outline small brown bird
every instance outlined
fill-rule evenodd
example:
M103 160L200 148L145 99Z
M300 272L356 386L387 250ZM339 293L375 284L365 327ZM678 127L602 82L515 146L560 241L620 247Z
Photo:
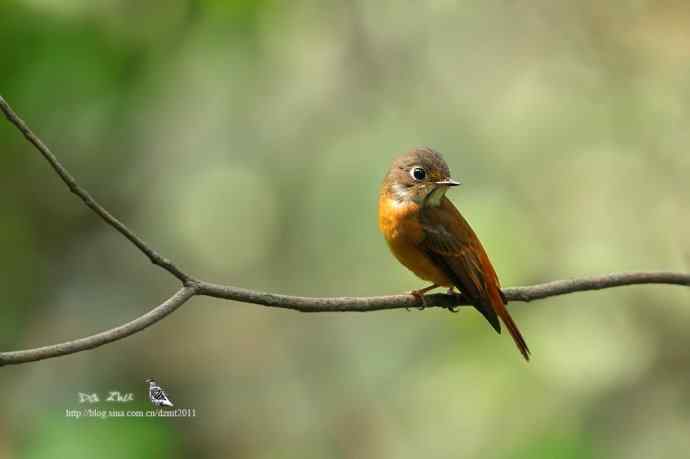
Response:
M445 195L448 188L461 184L451 178L448 166L440 154L430 148L425 147L415 149L395 159L390 170L384 180L379 197L379 226L394 256L405 266L422 279L431 282L430 286L410 293L424 300L423 293L441 286L449 287L449 293L456 286L465 297L488 321L499 334L501 329L499 317L508 329L519 350L525 359L529 361L530 351L517 326L506 309L506 300L501 290L497 275L481 243L468 223Z

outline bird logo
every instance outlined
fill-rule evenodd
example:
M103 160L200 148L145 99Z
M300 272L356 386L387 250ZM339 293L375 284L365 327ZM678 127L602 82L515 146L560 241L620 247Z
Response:
M144 381L149 383L149 398L152 404L158 407L164 406L169 407L173 407L173 403L168 397L166 393L158 384L153 378L149 378Z

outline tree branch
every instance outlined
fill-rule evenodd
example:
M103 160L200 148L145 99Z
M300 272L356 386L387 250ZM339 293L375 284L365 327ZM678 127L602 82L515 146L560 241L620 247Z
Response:
M270 307L295 310L302 312L367 312L394 309L423 307L421 301L410 294L367 297L336 297L324 298L291 296L260 292L234 287L213 284L201 281L197 283L198 289L197 294L218 298L262 305ZM527 302L565 294L625 286L645 284L664 284L684 286L690 286L690 274L666 272L632 272L628 273L615 273L601 276L567 280L561 280L529 286L505 288L501 289L509 302ZM468 305L461 295L435 294L425 294L426 307L435 307L448 308Z
M18 116L4 99L0 95L0 108L6 117L42 155L49 163L72 193L78 196L82 201L108 224L125 237L147 256L152 263L159 266L169 272L185 284L193 280L190 276L179 269L169 260L163 257L155 250L120 221L111 214L92 197L90 193L81 187L70 173L59 161L46 145L37 137L23 120Z
M196 292L195 287L183 287L167 300L147 313L127 323L103 332L87 337L47 346L24 350L0 353L0 366L18 364L52 358L92 349L111 342L119 340L145 329L159 321L174 311L189 300Z
M0 353L0 366L36 361L84 351L130 336L149 327L169 315L195 295L200 295L304 312L364 312L393 309L421 307L423 302L411 295L398 295L367 297L340 297L324 298L291 296L261 292L230 286L219 285L196 279L162 256L96 201L86 190L79 186L75 179L0 95L0 109L6 117L42 155L47 160L69 189L102 219L125 237L149 258L151 262L167 271L183 283L183 287L167 300L147 313L127 323L94 335L57 344L31 349ZM662 284L690 286L690 274L666 272L635 272L631 273L617 273L596 277L556 281L524 287L504 288L503 292L509 302L526 302L570 293L641 284ZM425 296L426 306L448 308L467 304L461 295L431 294Z

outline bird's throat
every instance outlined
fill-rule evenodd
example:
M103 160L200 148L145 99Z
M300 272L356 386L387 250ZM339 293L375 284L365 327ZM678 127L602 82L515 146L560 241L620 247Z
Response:
M447 186L438 186L432 190L427 196L425 200L424 205L428 207L436 207L440 206L442 198L443 198L448 188Z

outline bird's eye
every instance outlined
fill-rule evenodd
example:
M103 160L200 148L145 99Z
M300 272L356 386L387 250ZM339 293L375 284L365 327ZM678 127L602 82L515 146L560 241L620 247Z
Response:
M426 177L426 171L421 167L415 167L410 171L410 175L416 180L420 181L425 179Z

